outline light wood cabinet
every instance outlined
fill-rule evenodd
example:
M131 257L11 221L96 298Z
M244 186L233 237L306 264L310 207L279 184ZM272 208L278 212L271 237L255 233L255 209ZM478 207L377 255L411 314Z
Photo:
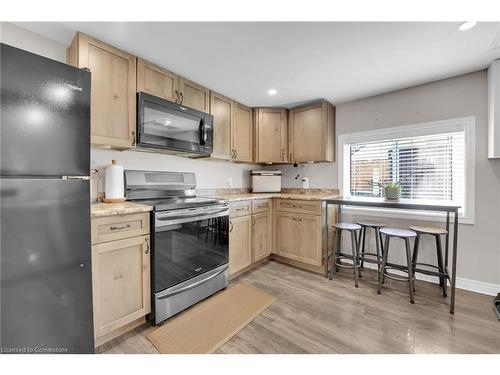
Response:
M252 115L252 109L236 102L234 104L234 120L231 127L231 140L232 148L234 151L234 160L240 162L253 162L253 138Z
M289 162L295 162L324 161L331 162L335 162L335 108L329 103L325 101L294 108L289 111Z
M210 114L214 117L213 122L213 151L211 157L216 158L229 160L234 157L234 154L231 143L231 129L234 123L234 103L232 100L214 92L210 92Z
M276 214L276 223L275 227L276 233L276 252L279 256L303 263L315 266L321 266L322 262L322 235L321 216L277 211Z
M68 63L79 68L88 68L91 73L91 144L99 146L109 146L120 149L135 147L136 103L136 57L102 42L82 33L78 32L68 50Z
M260 163L278 163L288 161L287 152L287 110L282 108L256 108L253 115L254 119L254 161Z
M266 212L256 213L252 215L252 262L256 262L269 256L271 252L271 229L272 225L271 212L267 210Z
M252 242L251 238L252 232L252 219L251 215L247 215L234 218L230 218L229 249L229 268L230 276L247 267L252 263Z
M171 101L175 102L179 100L178 89L178 85L179 77L175 74L163 68L140 58L137 58L137 92L143 92Z
M209 113L210 107L210 91L209 89L187 79L180 76L178 82L178 87L180 99L180 104L184 105L191 108L204 112Z
M102 342L101 338L127 325L144 316L150 312L150 269L149 236L141 236L92 245L92 273L94 320L94 329L97 346Z

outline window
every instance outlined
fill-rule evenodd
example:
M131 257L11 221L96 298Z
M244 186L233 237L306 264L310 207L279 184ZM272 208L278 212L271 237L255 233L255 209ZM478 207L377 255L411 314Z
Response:
M391 128L339 136L339 181L343 194L355 196L381 197L384 186L391 182L399 183L401 187L401 197L409 199L451 200L462 207L460 211L461 223L473 223L474 157L474 118L470 117L423 124ZM399 215L411 216L410 212L399 211ZM429 216L429 213L421 213L417 216Z

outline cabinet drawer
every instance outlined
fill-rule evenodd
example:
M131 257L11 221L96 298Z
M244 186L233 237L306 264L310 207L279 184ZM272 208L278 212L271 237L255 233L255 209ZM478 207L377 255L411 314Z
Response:
M315 201L293 200L281 199L278 200L277 209L282 211L311 214L316 215L321 215L321 211L322 201Z
M253 200L252 203L252 214L260 213L261 212L265 212L269 211L271 204L271 203L270 199L259 199L257 200Z
M149 234L149 213L141 213L139 214L135 214L120 216L114 216L98 218L94 218L91 220L92 234L92 244L100 243L138 236Z
M230 203L230 217L233 218L248 215L252 214L251 213L251 201L243 201L241 202L234 202Z

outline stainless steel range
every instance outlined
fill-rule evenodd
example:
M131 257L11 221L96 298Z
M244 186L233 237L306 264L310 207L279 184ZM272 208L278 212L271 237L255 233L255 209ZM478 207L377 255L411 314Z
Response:
M125 191L129 200L154 206L151 218L151 262L152 310L149 319L154 325L159 323L227 286L229 277L228 264L229 221L229 206L227 201L206 197L197 197L195 192L196 182L194 173L164 172L127 170L125 174Z

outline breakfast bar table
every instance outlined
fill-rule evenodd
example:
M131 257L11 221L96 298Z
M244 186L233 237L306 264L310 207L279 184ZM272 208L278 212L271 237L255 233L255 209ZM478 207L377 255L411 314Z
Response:
M458 214L460 206L450 201L404 199L390 200L384 198L368 197L345 197L340 196L326 199L326 217L325 219L326 227L329 228L328 217L328 209L329 205L335 205L337 209L337 222L342 222L342 210L344 206L371 207L371 208L392 209L421 211L440 212L446 213L445 271L444 275L450 282L451 287L450 308L450 313L454 315L456 279L457 255L458 227ZM453 228L451 274L448 269L448 260L450 237L450 216L453 215ZM332 255L329 250L328 235L326 237L326 247L324 252L325 276L328 276L328 269L329 259ZM416 268L415 272L438 276L437 272Z

